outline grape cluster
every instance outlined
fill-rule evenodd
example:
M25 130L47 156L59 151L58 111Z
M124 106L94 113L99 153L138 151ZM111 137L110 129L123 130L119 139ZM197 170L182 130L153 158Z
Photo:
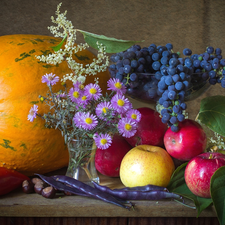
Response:
M167 123L175 133L179 129L178 124L185 119L184 113L187 107L185 102L191 94L207 83L214 85L221 82L221 86L225 88L225 59L222 59L222 52L220 48L207 47L205 52L201 54L192 54L192 51L188 48L184 48L183 53L184 57L180 57L180 53L173 52L173 46L170 42L163 46L156 46L154 43L147 47L142 48L138 45L134 45L125 51L114 54L110 57L112 63L109 68L110 73L112 78L118 78L127 88L127 94L136 98L149 101L150 100L157 101L162 106L161 115L163 123Z

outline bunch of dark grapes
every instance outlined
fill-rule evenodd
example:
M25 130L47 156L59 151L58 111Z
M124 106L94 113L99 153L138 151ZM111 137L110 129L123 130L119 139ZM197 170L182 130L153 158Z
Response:
M207 83L214 85L221 82L221 86L225 88L225 59L222 59L222 52L220 48L207 47L205 52L201 54L192 54L191 50L186 47L183 51L184 58L180 57L180 53L174 53L172 44L169 43L164 46L157 46L153 43L148 47L141 48L139 45L135 45L123 52L117 53L111 56L110 60L114 63L110 65L109 69L111 77L119 79L127 88L127 94L133 97L149 101L157 101L162 106L161 115L163 123L167 123L175 133L179 128L178 124L185 119L184 113L187 107L186 103L185 103L194 92L197 91Z

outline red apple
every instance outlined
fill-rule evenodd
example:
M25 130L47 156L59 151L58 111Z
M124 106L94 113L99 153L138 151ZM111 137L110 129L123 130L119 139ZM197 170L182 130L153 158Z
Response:
M95 160L95 164L96 168L101 174L112 177L119 177L120 167L121 162L126 153L132 148L125 139L121 136L117 134L115 134L113 138L111 146L107 149L103 150L98 148L96 151Z
M137 146L138 145L150 145L163 147L163 137L167 129L167 125L163 123L162 122L158 112L150 108L146 107L136 109L141 113L141 119L137 126L137 131L134 136L133 136L129 138L125 138L129 144L133 147Z
M203 129L200 124L193 120L187 119L179 123L179 131L177 132L173 132L170 127L166 132L164 136L164 144L166 149L170 155L176 159L184 161L187 161L200 154L205 150L207 143L207 137Z
M190 160L186 167L185 172L185 181L188 187L192 193L200 197L209 198L211 197L210 192L210 181L212 176L217 169L223 166L225 166L225 155L221 153L213 152L207 152L199 155Z

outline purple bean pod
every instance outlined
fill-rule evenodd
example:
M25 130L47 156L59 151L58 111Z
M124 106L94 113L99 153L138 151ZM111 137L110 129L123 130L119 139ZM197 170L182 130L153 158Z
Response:
M87 194L91 197L99 199L105 202L111 203L124 208L129 209L133 208L134 205L132 203L128 202L125 202L131 205L129 206L125 205L123 200L120 201L117 196L116 198L109 194L105 192L99 190L86 184L75 179L67 176L61 175L54 175L56 176L52 176L52 178L59 182L61 182L79 190L79 191L83 192Z
M115 191L144 191L142 192L149 191L165 191L169 192L167 188L159 186L153 185L147 185L143 186L129 187L117 189L113 189L114 192ZM108 187L100 185L93 181L92 182L95 187L96 188L102 190L106 188L108 188ZM104 190L107 191L111 192L112 190L112 189L108 190Z
M157 190L143 191L137 190L127 189L111 189L106 186L103 186L98 184L94 182L92 182L96 188L102 191L110 194L115 197L126 200L159 200L168 198L177 199L181 200L182 198L180 195L163 190L165 189Z

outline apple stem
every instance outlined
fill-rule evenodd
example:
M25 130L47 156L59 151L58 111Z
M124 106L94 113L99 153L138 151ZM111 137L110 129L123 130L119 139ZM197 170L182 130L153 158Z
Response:
M209 159L212 159L213 157L213 155L211 153L209 156Z

